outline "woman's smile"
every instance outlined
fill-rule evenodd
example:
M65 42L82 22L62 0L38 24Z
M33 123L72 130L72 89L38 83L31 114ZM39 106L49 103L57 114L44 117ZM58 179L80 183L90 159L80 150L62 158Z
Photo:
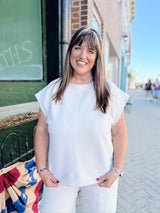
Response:
M87 63L83 61L77 60L77 64L80 65L86 65Z
M77 66L81 67L82 68L86 66L88 64L86 62L79 60L75 61L77 62Z

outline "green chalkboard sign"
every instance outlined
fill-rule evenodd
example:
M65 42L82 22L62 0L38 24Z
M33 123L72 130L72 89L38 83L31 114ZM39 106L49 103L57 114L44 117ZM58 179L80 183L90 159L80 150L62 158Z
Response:
M0 80L39 80L43 78L42 55L42 43L41 20L41 0L0 0Z

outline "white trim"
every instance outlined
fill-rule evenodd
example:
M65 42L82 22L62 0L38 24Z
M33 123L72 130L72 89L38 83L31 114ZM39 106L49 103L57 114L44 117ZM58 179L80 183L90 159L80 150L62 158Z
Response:
M93 19L95 19L98 25L98 30L97 30L100 35L102 34L102 24L103 22L99 12L98 11L98 10L95 4L94 3L93 12Z
M93 13L96 19L100 26L102 25L102 19L95 4L94 3Z

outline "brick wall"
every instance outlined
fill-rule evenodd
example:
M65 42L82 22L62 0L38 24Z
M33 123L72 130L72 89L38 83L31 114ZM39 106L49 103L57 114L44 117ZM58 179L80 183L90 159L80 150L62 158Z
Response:
M81 26L87 26L88 24L88 20L87 16L88 12L88 0L82 0L81 3Z
M72 0L72 35L73 35L75 31L79 28L83 26L88 26L88 20L87 22L88 18L87 19L88 11L87 13L88 9L88 0Z
M72 35L73 35L75 31L79 28L81 24L80 21L81 7L80 9L81 2L80 4L81 0L72 0L72 27L71 25L72 29Z

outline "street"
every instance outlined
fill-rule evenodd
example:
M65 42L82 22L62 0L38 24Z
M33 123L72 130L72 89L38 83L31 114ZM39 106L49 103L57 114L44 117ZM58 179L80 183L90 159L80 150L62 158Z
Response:
M145 100L145 94L143 90L130 90L129 93L133 102L132 106L127 106L125 116L128 133L128 147L125 161L124 170L125 173L123 177L120 178L119 183L118 198L117 213L160 213L160 103L153 103Z

